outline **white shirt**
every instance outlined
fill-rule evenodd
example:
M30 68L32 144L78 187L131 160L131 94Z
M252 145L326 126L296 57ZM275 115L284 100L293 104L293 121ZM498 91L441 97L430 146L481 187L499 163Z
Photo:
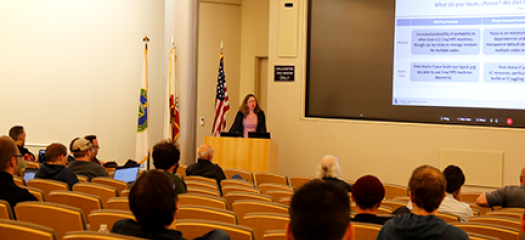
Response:
M474 216L472 210L469 205L469 204L462 202L461 202L454 198L452 194L448 193L447 194L446 196L443 200L438 210L438 213L448 214L453 215L458 217L460 223L461 222L468 222L469 218ZM411 210L413 209L412 204L410 201L407 205L407 207Z

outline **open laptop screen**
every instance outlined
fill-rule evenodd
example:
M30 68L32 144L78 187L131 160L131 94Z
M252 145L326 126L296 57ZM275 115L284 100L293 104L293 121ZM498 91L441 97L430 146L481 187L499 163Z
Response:
M138 165L131 167L124 167L115 169L113 179L119 180L122 181L129 183L131 183L135 181L138 175L140 166Z
M36 172L37 174L38 169L29 168L25 168L27 169L25 170L23 178L25 183L27 184L28 181L34 179Z

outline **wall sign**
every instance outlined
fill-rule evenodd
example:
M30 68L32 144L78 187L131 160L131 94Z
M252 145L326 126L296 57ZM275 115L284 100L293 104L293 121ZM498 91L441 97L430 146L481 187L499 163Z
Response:
M274 81L277 82L294 82L295 78L295 66L279 66L275 65L274 68Z

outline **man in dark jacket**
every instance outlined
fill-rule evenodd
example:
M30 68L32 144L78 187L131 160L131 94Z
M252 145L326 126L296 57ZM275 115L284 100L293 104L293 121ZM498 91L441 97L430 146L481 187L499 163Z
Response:
M356 215L352 221L370 223L383 225L387 221L393 217L377 216L377 211L380 206L383 199L385 195L385 190L383 185L380 180L376 177L371 175L367 175L358 179L353 186L352 199L356 204Z
M18 166L19 162L22 158L22 156L18 150L16 144L10 137L6 136L1 136L0 139L0 199L7 201L11 207L15 207L17 203L27 201L37 201L36 197L35 197L26 190L19 187L14 183L13 176L18 170Z
M73 185L79 182L78 178L71 170L66 167L68 160L67 148L63 145L59 143L53 143L46 148L45 157L46 161L39 169L34 178L48 179L60 181L67 183L71 189Z
M226 178L224 173L221 167L216 164L212 163L214 151L212 147L208 145L201 145L198 149L198 156L199 158L197 163L194 163L188 166L186 170L186 175L189 176L193 175L216 179L218 185L220 185L220 181Z
M400 240L405 239L420 240L469 240L468 235L461 229L448 224L443 220L435 216L439 206L446 194L446 180L442 173L437 169L428 165L424 165L415 169L409 182L410 198L413 205L412 213L401 215L391 220L387 221L378 234L377 240Z

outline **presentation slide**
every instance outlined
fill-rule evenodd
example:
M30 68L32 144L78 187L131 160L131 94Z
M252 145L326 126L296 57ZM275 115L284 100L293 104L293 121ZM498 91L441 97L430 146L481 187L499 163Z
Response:
M499 0L477 1L460 0L442 1L425 1L397 0L395 14L394 69L393 73L392 104L404 106L428 106L519 110L525 110L525 0ZM484 121L488 123L502 119L490 118L471 119L465 116L465 121ZM448 116L442 116L440 121L452 121Z

